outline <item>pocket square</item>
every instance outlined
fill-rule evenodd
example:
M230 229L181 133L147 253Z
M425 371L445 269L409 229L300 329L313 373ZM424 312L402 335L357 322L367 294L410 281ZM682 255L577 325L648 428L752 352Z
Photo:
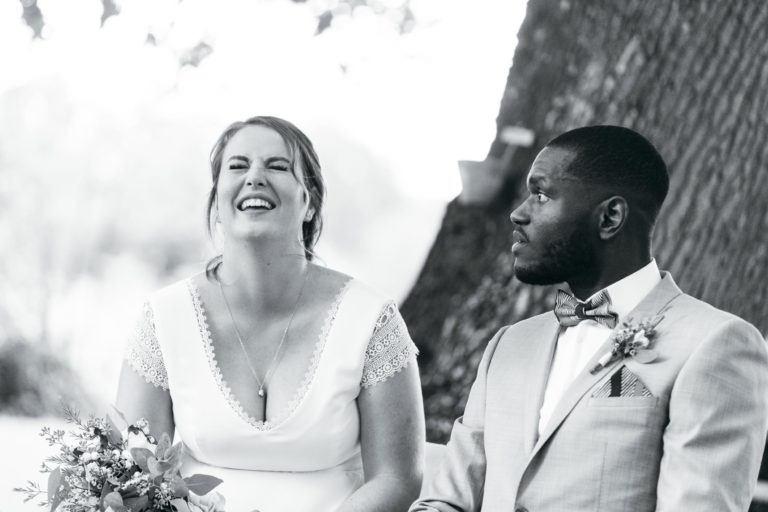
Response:
M591 396L595 398L614 397L652 397L653 395L644 383L633 373L623 366L618 370Z

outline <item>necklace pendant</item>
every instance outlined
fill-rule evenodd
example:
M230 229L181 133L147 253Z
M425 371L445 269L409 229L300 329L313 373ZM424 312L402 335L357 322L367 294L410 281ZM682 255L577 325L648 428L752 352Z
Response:
M260 388L258 391L258 396L261 397L265 397L265 393L266 394L263 388Z

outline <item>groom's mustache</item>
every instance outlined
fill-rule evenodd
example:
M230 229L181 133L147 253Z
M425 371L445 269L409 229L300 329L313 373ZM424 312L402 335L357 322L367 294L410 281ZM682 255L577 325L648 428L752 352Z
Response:
M519 242L526 243L529 241L528 236L521 230L523 229L515 228L512 233L513 243L517 243Z

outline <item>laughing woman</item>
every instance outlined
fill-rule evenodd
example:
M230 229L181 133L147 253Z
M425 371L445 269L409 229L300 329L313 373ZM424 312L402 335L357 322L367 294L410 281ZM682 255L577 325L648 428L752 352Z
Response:
M208 201L209 230L220 243L221 254L198 274L154 293L144 305L143 313L127 349L116 404L129 421L147 417L154 435L176 432L188 454L182 473L207 473L225 480L219 488L231 512L387 511L405 510L419 492L423 466L424 422L415 348L395 304L356 279L313 263L312 250L321 230L324 187L318 158L309 139L291 123L275 117L256 117L230 125L219 138L211 152L212 187Z

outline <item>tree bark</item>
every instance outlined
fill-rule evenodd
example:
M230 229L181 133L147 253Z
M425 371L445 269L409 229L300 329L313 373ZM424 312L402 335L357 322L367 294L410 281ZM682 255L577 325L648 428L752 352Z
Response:
M421 362L429 440L446 441L454 419L461 415L480 358L488 340L500 327L549 309L553 302L552 288L523 285L512 277L511 230L506 217L521 199L523 177L538 150L552 137L574 127L597 124L617 124L635 129L650 139L662 154L670 170L671 187L654 236L654 252L660 267L670 271L684 291L753 322L765 334L768 330L768 243L768 179L765 167L768 155L768 4L761 1L719 2L714 0L653 2L642 0L530 0L500 106L497 135L488 156L498 158L505 150L498 133L506 125L525 126L537 134L532 150L518 151L507 169L508 183L492 205L467 207L455 202L449 205L440 232L420 276L401 310L423 355Z

